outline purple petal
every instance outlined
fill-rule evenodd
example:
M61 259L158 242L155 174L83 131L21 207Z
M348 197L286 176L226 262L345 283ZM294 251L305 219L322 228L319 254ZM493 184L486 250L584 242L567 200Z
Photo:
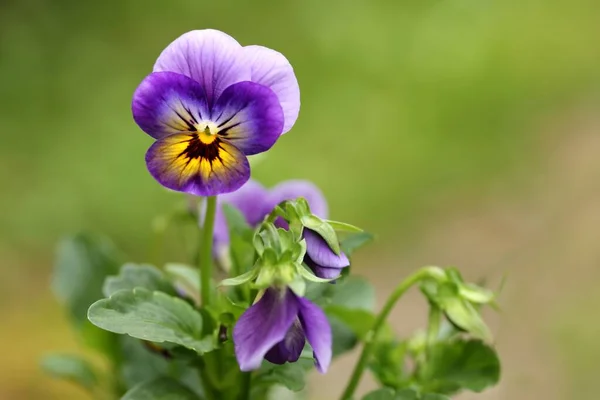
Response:
M317 306L311 302L303 298L298 298L299 304L299 318L309 343L312 346L317 368L319 372L324 373L326 372L330 364L332 356L332 336L331 327L323 311Z
M324 196L317 186L308 181L300 180L289 180L284 182L283 182L271 189L271 200L272 208L279 203L285 200L293 200L299 197L302 197L306 199L310 207L312 213L322 218L327 218L328 212L328 207Z
M192 31L184 34L167 46L160 55L154 66L154 72L167 71L176 72L187 76L199 82L206 92L208 103L211 107L226 88L235 83L251 79L251 68L245 61L242 46L234 39L225 33L215 30L208 29Z
M267 150L272 147L281 134L283 127L283 112L275 93L265 86L252 82L247 81L238 83L228 87L219 98L213 109L212 119L217 126L219 135L231 141L242 151L247 155L256 154Z
M259 368L266 353L274 346L285 338L288 331L297 317L299 304L298 299L290 290L280 291L273 289L267 289L261 299L242 314L234 327L233 335L236 357L242 371L248 371Z
M234 146L226 141L216 138L211 143L206 143L195 133L187 133L168 136L155 142L146 153L146 161L149 172L162 185L170 189L200 196L211 196L231 192L238 189L249 179L250 169L248 161L243 153Z
M195 81L183 75L171 72L162 72L149 74L140 84L133 95L132 110L134 119L141 129L157 140L173 134L194 130L194 124L209 116L206 96L202 87Z
M271 49L261 46L247 46L242 49L246 59L251 68L251 79L252 81L269 87L277 96L283 110L284 116L284 122L283 133L288 132L292 127L297 119L300 107L300 92L298 83L292 67L288 60L280 53Z
M346 255L342 251L338 256L333 252L325 241L320 235L309 229L304 229L304 237L306 241L307 250L307 254L313 262L322 267L335 268L343 268L349 266L349 261Z
M307 256L305 256L304 261L309 268L313 271L316 276L325 279L334 279L338 278L341 274L342 269L338 268L324 267L317 264Z
M297 318L286 334L284 339L271 348L265 355L265 359L274 364L283 364L287 362L295 362L299 359L305 344L305 335L299 320Z
M248 224L253 227L263 220L266 215L271 211L269 200L269 193L261 184L256 181L251 179L242 186L239 190L220 197L221 201L230 204L238 209L244 216Z

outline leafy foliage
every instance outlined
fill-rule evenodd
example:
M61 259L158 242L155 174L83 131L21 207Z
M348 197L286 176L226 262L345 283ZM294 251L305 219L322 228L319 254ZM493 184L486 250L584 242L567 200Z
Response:
M107 275L116 274L121 263L121 256L119 252L110 240L104 236L80 233L63 239L59 245L52 285L56 295L65 305L69 311L76 325L80 326L87 321L87 309L95 301L102 298L102 286Z
M103 285L103 292L104 296L108 297L120 290L129 289L133 289L139 287L155 291L161 291L168 294L176 294L172 285L165 277L163 273L154 266L145 264L139 265L131 263L127 263L121 267L119 275L107 277Z
M90 307L88 315L90 321L100 328L119 334L127 334L133 337L158 343L167 342L181 345L194 350L201 354L214 349L213 339L202 335L202 316L186 302L180 299L161 292L155 292L142 288L136 288L132 290L122 290L113 294L110 298L99 300Z
M307 343L298 361L280 365L264 362L260 370L252 374L239 371L232 336L237 321L266 288L287 286L298 296L304 296L322 308L331 326L333 356L339 356L363 342L362 368L368 367L382 387L364 396L362 400L449 400L448 396L463 390L480 391L497 383L500 371L498 356L482 339L490 338L489 330L480 315L482 305L494 305L495 295L491 291L465 281L455 268L424 267L400 285L419 285L431 308L428 333L419 332L405 339L396 338L382 316L375 315L375 289L366 279L349 275L349 267L335 281L319 278L305 265L306 245L301 229L313 229L323 237L333 252L340 250L350 255L373 237L350 224L325 220L311 214L306 201L302 199L282 203L253 230L238 209L224 205L222 209L229 227L230 246L216 249L213 259L227 274L219 287L209 281L212 292L208 304L200 304L200 275L196 268L183 264L167 264L163 271L151 265L127 263L118 270L120 257L110 242L100 237L78 235L62 243L55 278L55 289L71 310L79 332L89 346L107 355L113 372L107 392L125 400L188 400L210 398L237 398L248 395L253 399L268 399L274 387L296 392L304 390L306 373L314 366L312 347ZM55 376L73 381L91 390L100 386L93 366L80 357L63 355L45 358L43 368ZM88 321L81 319L82 305L93 301L87 312ZM275 224L277 218L283 218L289 226L289 231Z
M450 394L454 393L463 388L476 392L480 392L489 387L497 384L500 376L500 365L498 357L493 349L482 341L474 339L469 340L460 339L437 343L430 349L428 361L421 370L419 377L421 384L429 390Z
M149 381L139 384L126 393L122 398L122 400L201 400L198 396L188 388L176 380L169 378L160 378L158 379Z
M86 360L77 355L65 354L54 354L45 356L41 361L41 365L44 371L54 377L71 381L76 383L87 389L93 388L98 382L97 376L93 366Z

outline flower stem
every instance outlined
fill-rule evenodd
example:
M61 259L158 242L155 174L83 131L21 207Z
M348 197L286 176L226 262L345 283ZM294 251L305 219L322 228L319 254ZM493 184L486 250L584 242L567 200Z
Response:
M250 372L244 372L245 373L242 373L241 381L241 385L240 383L241 389L239 399L242 400L250 400L251 384L252 376Z
M199 256L201 303L204 306L209 305L211 298L212 262L212 253L213 235L216 207L216 196L206 197L206 208L203 226L201 230Z
M426 358L428 359L430 355L432 347L437 342L439 334L441 318L442 315L441 310L438 306L434 304L430 304L430 307L428 319L428 324L426 338Z
M397 302L410 287L424 279L431 276L431 272L428 268L424 268L411 275L398 285L386 302L383 308L377 317L372 327L366 337L364 347L346 388L341 397L342 400L348 400L352 399L354 393L359 383L370 356L374 348L379 333L386 321L389 314Z

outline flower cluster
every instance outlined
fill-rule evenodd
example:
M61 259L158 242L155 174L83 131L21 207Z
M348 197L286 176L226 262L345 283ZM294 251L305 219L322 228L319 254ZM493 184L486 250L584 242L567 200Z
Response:
M331 359L331 328L323 312L314 304L298 295L287 283L294 280L294 271L287 275L288 279L276 279L289 265L276 264L278 270L270 280L260 299L241 316L235 328L233 337L236 347L236 352L241 369L246 370L258 368L263 357L273 363L280 364L297 361L304 347L306 337L313 349L318 371L326 372ZM282 183L269 191L255 181L250 181L237 192L223 196L220 200L239 209L249 225L256 229L276 207L287 200L302 198L307 201L310 210L315 210L311 217L321 219L327 216L328 209L326 201L320 190L308 181L290 181ZM298 240L304 244L306 252L299 255L302 260L318 278L333 279L340 277L342 268L349 266L349 260L343 252L335 253L318 233L304 226ZM227 223L223 212L221 208L217 212L217 226L215 232L216 248L226 247L229 241ZM288 229L292 219L285 220L279 215L273 224L283 229ZM256 268L256 273L248 277L258 276L259 272Z

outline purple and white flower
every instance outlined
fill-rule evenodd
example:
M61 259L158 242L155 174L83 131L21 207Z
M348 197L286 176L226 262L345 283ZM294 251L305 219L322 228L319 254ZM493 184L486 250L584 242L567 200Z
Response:
M270 149L281 135L291 129L297 118L300 105L299 87L292 66L282 54L261 46L242 46L227 34L211 29L188 32L171 43L160 55L154 66L153 72L144 79L133 94L132 109L134 120L144 131L156 140L145 155L149 172L160 184L170 189L195 195L208 196L232 192L241 187L250 178L250 168L247 157Z
M291 200L301 197L306 199L313 214L323 219L327 218L328 210L327 202L319 189L313 184L307 181L297 180L290 180L277 185L269 191L257 182L250 180L237 191L220 197L219 201L236 207L242 214L250 226L255 227L271 212L276 205L285 200ZM334 253L324 239L319 234L305 227L303 233L307 248L304 261L318 277L326 279L334 279L340 276L342 269L348 267L350 263L346 255L342 252L338 255ZM219 206L216 217L214 237L216 253L221 253L222 249L229 244L229 237L227 224L223 213Z
M313 303L296 295L290 288L268 288L256 303L244 312L234 327L233 335L236 357L242 371L249 371L259 368L263 358L275 364L283 364L287 362L293 362L298 361L307 339L311 346L317 369L322 373L327 372L332 356L332 335L330 325L323 311Z

